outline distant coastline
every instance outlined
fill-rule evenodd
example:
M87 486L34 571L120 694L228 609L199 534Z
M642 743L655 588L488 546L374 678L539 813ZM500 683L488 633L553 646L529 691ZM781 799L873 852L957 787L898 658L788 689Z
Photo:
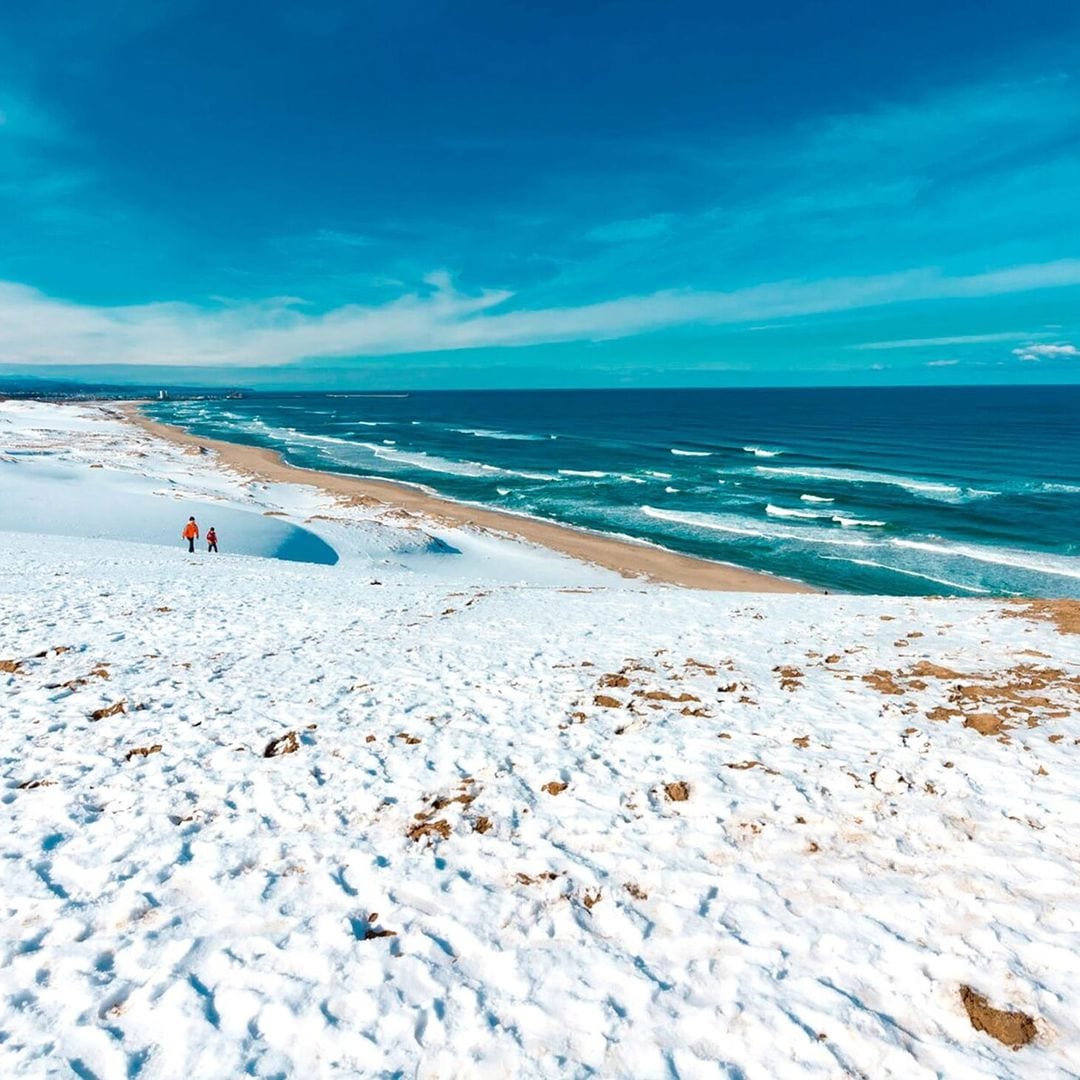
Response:
M109 403L120 416L148 433L184 447L205 447L216 452L224 464L274 482L314 485L337 497L383 502L447 525L470 526L513 536L564 555L614 571L628 578L643 577L653 581L696 589L756 593L811 593L819 591L804 583L727 564L676 553L649 544L633 542L539 519L461 503L425 492L417 487L388 480L355 477L289 465L277 451L224 440L194 435L179 427L150 419L140 410L150 399Z

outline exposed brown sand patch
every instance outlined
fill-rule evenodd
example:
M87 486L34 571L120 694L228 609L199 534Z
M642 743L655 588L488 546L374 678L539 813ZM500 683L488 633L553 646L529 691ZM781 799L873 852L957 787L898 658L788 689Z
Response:
M936 704L926 710L925 714L931 721L946 722L964 716L964 725L986 735L1001 735L1017 723L1026 722L1029 727L1038 727L1040 722L1068 717L1080 701L1080 676L1067 674L1063 669L1023 663L998 673L965 675L945 667L924 661L909 668L896 671L877 669L860 677L867 685L885 695L902 695L925 690L931 685L927 679L949 684L947 691L947 704ZM918 708L914 701L901 710L907 712Z
M747 761L732 763L725 763L723 767L736 770L749 770L760 767L765 772L772 775L778 775L777 771L767 766L759 760L748 760Z
M413 825L407 831L406 836L415 842L424 837L447 839L451 833L450 823L445 818L434 821L423 821Z
M130 761L137 757L146 758L152 754L162 752L162 744L154 744L150 746L135 747L127 751L125 758L126 761Z
M555 872L551 871L545 871L534 876L521 872L516 873L515 877L518 883L526 885L534 885L540 882L553 881L557 879L559 875Z
M648 691L638 690L633 693L637 696L648 701L681 703L688 702L700 702L699 698L691 694L684 692L676 696L662 690L656 690Z
M453 527L469 527L517 538L632 578L644 577L654 581L714 591L739 591L765 593L805 593L817 591L802 583L591 533L554 523L460 504L391 481L343 476L287 465L275 451L191 435L178 428L148 419L140 413L136 402L111 405L116 414L154 436L197 452L204 448L215 452L223 464L263 482L301 484L320 488L338 500L357 500L346 505L387 507L384 516L422 516L426 521Z
M665 796L671 801L676 802L688 801L690 793L690 788L688 783L684 781L676 781L664 785Z
M297 752L299 748L299 740L295 731L289 731L284 735L271 740L264 749L263 756L269 758Z
M593 702L597 707L612 708L622 708L623 704L620 700L608 695L599 694L594 696Z
M891 695L901 695L906 692L903 686L897 683L892 673L882 669L877 669L872 672L862 676L862 681L880 693Z
M1008 730L1008 726L1000 716L988 713L974 713L965 715L963 727L973 729L982 735L999 735Z
M801 681L804 677L804 673L797 667L789 665L783 665L773 668L774 672L778 674L780 678L780 687L785 690L792 691L799 689L803 685Z
M1016 1051L1034 1040L1037 1034L1034 1018L1022 1012L998 1009L990 1005L988 999L966 985L960 987L960 997L973 1028L986 1033Z
M1062 599L1060 600L1014 601L1019 607L1008 608L1003 611L1004 616L1024 618L1040 621L1048 621L1054 624L1061 634L1080 634L1080 600Z
M961 680L969 677L943 666L923 660L918 662L909 669L907 673L910 677L923 678L932 678L944 680Z
M96 721L126 712L126 705L124 701L118 701L111 705L94 710L90 715L91 720Z

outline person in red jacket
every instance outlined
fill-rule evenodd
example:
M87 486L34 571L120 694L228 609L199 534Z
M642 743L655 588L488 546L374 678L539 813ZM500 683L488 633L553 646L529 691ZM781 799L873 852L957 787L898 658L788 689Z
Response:
M218 551L216 531L212 525L206 533L206 539L208 547L208 553L212 552L217 553Z
M200 534L195 518L192 515L189 519L182 532L182 538L188 541L188 546L189 553L194 553L194 544L196 539L198 539Z

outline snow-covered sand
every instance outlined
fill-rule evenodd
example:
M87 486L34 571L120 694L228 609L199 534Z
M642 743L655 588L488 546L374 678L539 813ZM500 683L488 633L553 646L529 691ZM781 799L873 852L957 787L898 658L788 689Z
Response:
M338 504L311 488L265 487L82 408L1 403L0 661L3 863L0 879L0 1076L120 1077L327 1076L1075 1076L1080 1055L1080 794L1080 649L1075 608L964 601L709 593L635 582L506 540ZM973 1027L960 995L963 986L1035 1019L1035 1040L1015 1051ZM213 507L225 554L187 556L177 536L191 506ZM309 531L335 550L335 565L271 558L283 546L266 521ZM247 527L249 555L227 553ZM169 507L164 536L150 505ZM35 497L34 531L19 531Z

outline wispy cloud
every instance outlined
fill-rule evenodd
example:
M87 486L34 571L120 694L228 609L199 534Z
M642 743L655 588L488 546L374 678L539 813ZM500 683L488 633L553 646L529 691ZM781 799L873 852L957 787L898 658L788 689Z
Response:
M0 357L9 364L62 365L93 364L277 366L311 358L380 356L434 351L614 339L691 325L721 326L952 298L990 296L1080 284L1080 259L1011 267L974 275L950 276L929 268L860 278L773 282L731 291L670 290L574 306L522 309L521 299L504 290L460 291L444 271L428 276L424 286L380 305L349 304L320 313L292 296L255 303L220 303L210 308L175 302L99 308L58 299L17 283L0 284ZM1058 346L1059 353L1042 355L1074 355L1074 346Z
M903 339L859 343L847 347L858 351L867 350L885 350L995 343L1016 341L1032 337L1028 331L1007 332Z
M1012 350L1013 354L1023 361L1032 362L1048 359L1056 359L1080 357L1080 349L1071 343L1041 344L1028 344L1028 345Z

